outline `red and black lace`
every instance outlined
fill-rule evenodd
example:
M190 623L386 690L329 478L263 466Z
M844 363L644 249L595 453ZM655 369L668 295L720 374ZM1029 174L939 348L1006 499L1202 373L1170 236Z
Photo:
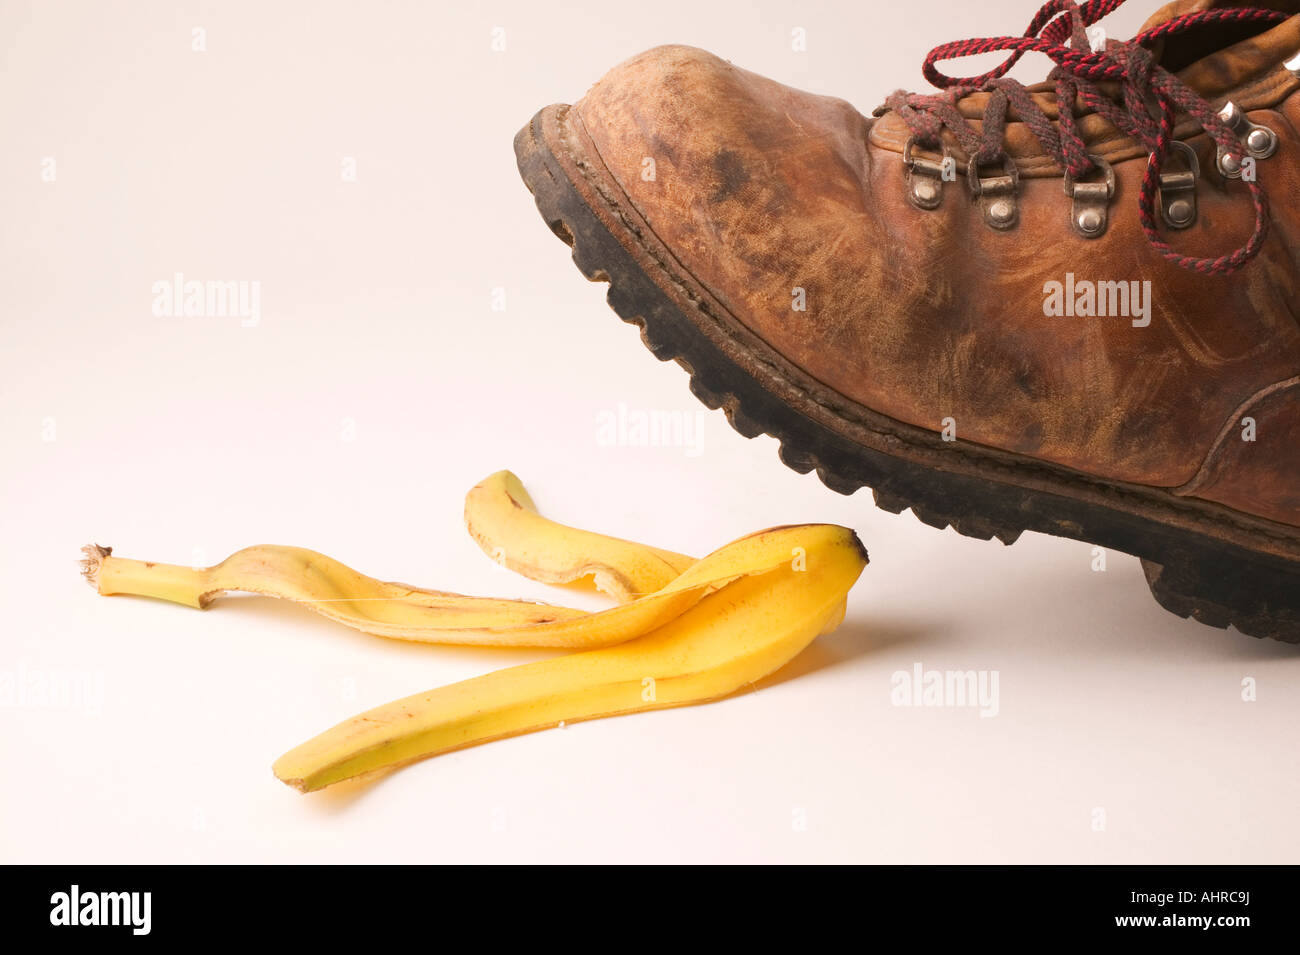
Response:
M883 108L896 111L909 127L918 146L940 149L945 128L953 135L969 161L981 166L1005 160L1004 133L1011 108L1041 143L1045 152L1070 176L1079 181L1098 169L1076 125L1081 108L1102 116L1150 153L1139 196L1140 224L1150 243L1166 259L1185 269L1208 274L1229 274L1241 268L1259 252L1269 228L1267 195L1257 181L1246 181L1255 209L1255 228L1245 245L1216 259L1181 255L1164 240L1155 221L1156 196L1178 113L1192 117L1226 155L1239 161L1247 154L1238 135L1206 100L1158 63L1149 47L1160 40L1206 24L1278 24L1289 18L1287 13L1259 8L1225 8L1192 12L1172 18L1126 42L1109 41L1103 51L1093 52L1086 30L1122 5L1126 0L1050 0L1040 10L1023 36L966 40L944 44L931 51L922 68L927 80L944 92L935 94L893 93ZM1058 122L1052 122L1025 86L1005 75L1025 53L1044 53L1057 64L1048 78L1056 84ZM974 78L956 78L940 72L936 63L995 51L1011 51L1007 59L995 69ZM976 92L990 94L979 132L960 113L957 101ZM1123 94L1118 98L1104 94L1097 83L1117 84Z

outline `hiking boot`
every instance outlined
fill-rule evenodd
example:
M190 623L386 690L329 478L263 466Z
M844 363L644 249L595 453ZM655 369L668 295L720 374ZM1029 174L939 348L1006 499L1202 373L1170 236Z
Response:
M675 359L689 371L693 393L745 435L772 434L786 464L845 494L870 486L880 507L896 513L909 507L926 524L1011 544L1025 529L1068 537L1139 556L1156 599L1174 613L1258 636L1300 642L1300 330L1295 249L1300 249L1300 0L1264 0L1259 7L1191 0L1166 6L1130 42L1101 39L1094 23L1125 0L1053 0L1023 36L949 44L932 52L924 68L936 94L895 93L868 118L839 99L798 92L688 46L659 47L617 66L576 105L543 108L515 139L519 168L545 219L589 279L610 282L609 303L661 360ZM1004 65L980 77L953 80L937 63L995 49L1011 54ZM1043 52L1057 64L1045 83L1026 88L1003 75L1024 52Z

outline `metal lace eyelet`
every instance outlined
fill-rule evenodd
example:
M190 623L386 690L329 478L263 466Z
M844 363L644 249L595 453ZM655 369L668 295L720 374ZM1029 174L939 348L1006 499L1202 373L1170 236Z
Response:
M1195 223L1198 215L1197 196L1197 184L1200 177L1200 163L1196 151L1185 142L1175 141L1170 144L1171 149L1184 157L1186 169L1172 172L1162 171L1159 187L1159 198L1162 220L1170 229L1187 229Z
M1277 134L1271 128L1251 122L1243 111L1234 103L1229 100L1219 112L1219 118L1239 136L1244 144L1249 157L1258 160L1266 159L1273 155L1278 147L1279 141ZM1220 171L1227 179L1241 179L1243 172L1243 157L1232 155L1221 146L1217 150L1216 162Z
M974 157L969 158L967 165L968 184L972 195L980 204L985 222L990 227L998 231L1010 230L1018 224L1019 218L1018 200L1019 182L1019 169L1009 156L1003 155L1003 175L985 177L980 175L980 165Z
M1104 175L1101 182L1076 181L1067 169L1064 178L1065 195L1072 199L1071 226L1082 236L1089 239L1099 238L1107 231L1109 219L1109 205L1115 194L1117 185L1114 169L1109 162L1099 156L1089 154L1089 158Z
M904 146L903 161L907 178L909 200L918 208L929 211L940 207L943 200L943 183L955 179L956 164L949 153L946 145L942 146L943 159L939 162L924 157L918 158L912 154L918 138L912 135Z

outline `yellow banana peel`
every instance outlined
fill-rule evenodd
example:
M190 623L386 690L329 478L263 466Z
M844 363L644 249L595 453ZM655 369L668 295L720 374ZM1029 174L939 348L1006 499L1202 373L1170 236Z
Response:
M370 634L412 641L468 645L585 648L612 645L647 632L675 617L707 593L744 574L769 569L788 560L795 541L756 535L734 542L697 562L659 591L595 614L551 605L440 593L372 579L318 552L294 547L263 545L241 550L216 566L200 569L120 558L96 544L84 549L83 572L101 594L131 594L155 597L204 609L222 592L241 591L293 600L327 617Z
M550 584L569 584L591 576L596 587L621 603L663 589L697 561L693 557L561 524L541 515L520 480L511 471L502 470L490 476L470 490L465 502L465 522L471 536L492 559L527 578Z
M82 572L102 595L126 594L153 597L204 610L224 592L237 591L288 599L331 619L367 633L394 638L443 642L488 643L508 642L508 637L493 639L498 632L509 634L531 627L573 623L591 616L584 611L529 601L471 597L380 581L366 576L325 555L304 548L264 545L242 549L214 567L198 568L114 557L111 548L91 545L83 549Z
M287 599L353 628L380 636L433 643L574 648L584 652L500 671L390 703L354 717L283 755L273 766L277 776L302 792L465 746L574 721L707 701L728 695L778 669L819 634L835 628L844 618L847 594L868 560L854 532L831 524L778 527L743 537L701 559L564 525L541 516L517 476L502 470L479 483L466 495L466 527L486 553L527 578L563 585L589 578L620 605L597 613L526 601L464 596L376 580L324 555L302 548L266 545L243 549L212 568L195 568L120 558L96 544L84 549L83 572L101 594L136 594L204 608L224 591L243 591Z
M342 780L490 740L592 718L704 702L732 694L780 668L842 616L845 595L866 565L865 553L853 532L840 527L817 525L776 531L798 539L805 550L805 568L797 571L795 562L743 577L701 599L693 607L655 631L617 646L579 653L502 670L386 704L344 722L281 756L272 768L278 778L303 792L314 791Z

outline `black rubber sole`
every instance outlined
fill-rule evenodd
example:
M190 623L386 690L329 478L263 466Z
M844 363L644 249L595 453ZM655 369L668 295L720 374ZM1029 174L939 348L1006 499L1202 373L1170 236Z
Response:
M1300 644L1300 559L1258 551L1104 504L926 465L849 440L779 398L726 354L646 271L587 203L546 141L542 125L551 107L538 113L514 140L519 170L550 229L573 248L573 261L589 280L609 282L608 303L623 320L640 327L643 342L659 360L675 360L689 372L691 392L710 409L723 408L732 427L747 438L767 433L779 441L781 461L801 474L815 471L828 488L846 495L871 487L877 506L896 514L910 508L921 521L940 530L950 526L965 536L1012 543L1026 530L1071 538L1140 557L1156 601L1172 613L1223 629L1231 625L1248 635Z

